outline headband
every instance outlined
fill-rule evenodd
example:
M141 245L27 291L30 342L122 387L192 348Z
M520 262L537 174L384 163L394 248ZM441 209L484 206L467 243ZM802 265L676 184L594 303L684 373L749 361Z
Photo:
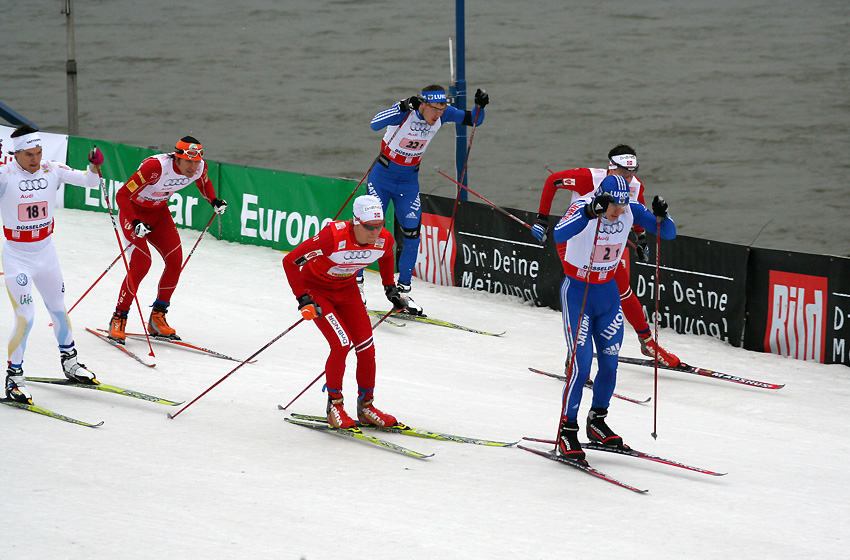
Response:
M376 220L383 220L384 218L382 203L380 199L371 195L364 195L355 199L353 206L353 220L354 224L358 224L364 222Z
M39 146L43 146L41 137L38 132L33 132L17 137L11 138L12 144L12 152L18 152L27 149L31 149Z
M447 97L445 91L422 91L421 94L425 102L430 103L447 103Z
M611 156L608 169L615 169L618 167L625 168L631 170L637 170L638 166L636 155L632 154L623 154L619 155Z
M192 161L201 161L204 154L202 145L199 143L191 143L181 140L177 142L175 149L175 157Z

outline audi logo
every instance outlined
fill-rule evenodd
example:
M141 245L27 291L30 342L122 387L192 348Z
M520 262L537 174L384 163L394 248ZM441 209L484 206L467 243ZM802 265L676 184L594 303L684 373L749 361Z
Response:
M371 250L362 250L358 251L348 251L344 253L343 258L345 260L354 260L365 259L370 257L372 252Z
M425 122L412 122L410 125L410 129L415 132L424 131L428 131L431 129L431 125L429 125Z
M189 178L184 177L177 179L169 179L163 182L163 186L167 187L178 186L182 186L188 184Z
M48 183L47 179L43 178L37 178L39 179L25 180L21 180L19 184L19 189L24 192L40 190L48 188Z
M614 223L604 223L600 224L600 232L608 234L613 234L623 232L624 224L619 221Z

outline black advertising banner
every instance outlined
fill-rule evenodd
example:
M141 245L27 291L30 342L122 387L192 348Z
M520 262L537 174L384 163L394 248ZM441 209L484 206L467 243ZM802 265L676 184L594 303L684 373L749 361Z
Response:
M850 258L811 255L759 249L683 236L662 241L658 325L684 334L709 335L745 349L822 362L850 365ZM536 305L560 309L559 290L564 274L552 238L542 245L531 236L530 229L516 220L532 225L537 214L506 208L514 219L485 204L467 201L459 202L451 235L449 231L454 199L421 194L423 210L420 250L414 274L428 282L514 296ZM650 321L655 317L656 274L655 261L655 237L649 232L650 264L631 262L631 285ZM550 223L557 223L558 216L551 216Z
M504 209L518 220L511 218L488 205L467 201L458 202L452 236L447 235L455 200L431 195L421 195L423 211L420 253L415 272L418 277L437 284L454 285L491 293L512 295L540 306L559 308L558 293L563 274L552 240L542 246L531 234L529 229L516 220L532 224L537 214L511 209Z
M745 308L747 279L748 249L743 246L704 240L685 236L679 236L672 240L661 240L659 307L659 326L673 329L679 333L712 336L736 346L741 346ZM656 240L654 235L648 232L647 239L650 250L650 264L637 263L632 256L631 286L641 303L647 317L652 318L655 312L656 280Z
M752 249L748 295L745 348L805 360L850 365L850 264L850 258L793 253L764 249Z

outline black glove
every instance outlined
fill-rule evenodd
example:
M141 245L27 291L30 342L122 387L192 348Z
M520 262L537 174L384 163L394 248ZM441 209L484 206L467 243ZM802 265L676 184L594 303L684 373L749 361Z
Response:
M401 294L397 286L395 285L384 285L386 298L393 304L393 311L396 312L404 310L408 307L406 300Z
M401 112L407 112L413 110L417 110L421 103L421 99L417 96L412 96L408 98L399 101L399 107Z
M299 310L303 318L307 320L312 320L320 318L322 315L322 311L319 305L314 302L308 294L303 295L298 297L297 300L299 304Z
M546 242L549 223L549 219L547 215L542 214L538 214L534 224L531 230L532 235L542 243Z
M489 96L486 91L479 88L476 92L474 96L474 101L476 105L483 109L489 102Z
M662 197L656 195L652 202L652 206L653 214L657 217L662 219L666 219L668 215L667 213L668 205Z
M152 229L150 225L138 219L134 219L132 223L133 227L133 231L136 237L142 238L152 231Z
M593 200L585 206L584 211L588 219L595 219L606 212L610 203L612 200L611 196L607 193L603 193L591 199Z
M645 232L636 233L636 242L634 250L635 254L635 258L640 262L645 263L649 263L649 253L647 241Z
M212 207L213 206L215 213L221 215L226 211L227 205L226 201L218 198L214 198L211 202Z

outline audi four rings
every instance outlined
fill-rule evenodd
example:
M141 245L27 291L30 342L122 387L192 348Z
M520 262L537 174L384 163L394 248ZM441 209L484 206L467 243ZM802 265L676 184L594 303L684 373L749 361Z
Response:
M37 178L39 179L25 180L20 181L19 185L19 189L24 192L40 190L48 188L48 183L47 179L43 178Z
M371 250L363 250L359 251L348 251L344 253L343 258L346 260L351 260L364 259L370 257L372 252Z
M615 223L600 223L600 232L610 234L620 233L623 229L623 223L619 221Z
M189 178L183 177L184 178L166 180L162 185L166 187L176 186L180 186L188 184Z

